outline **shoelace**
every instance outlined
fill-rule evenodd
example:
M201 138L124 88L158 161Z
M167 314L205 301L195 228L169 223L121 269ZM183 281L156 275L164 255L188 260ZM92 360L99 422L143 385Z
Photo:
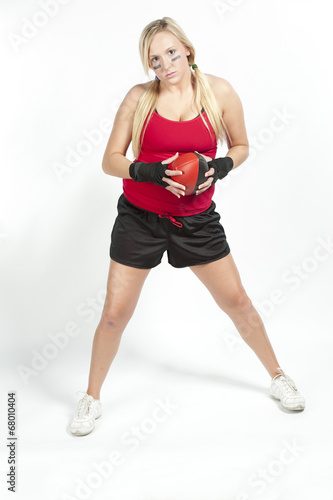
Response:
M281 383L288 394L295 395L293 394L297 393L297 388L293 380L287 375L283 373L282 375L278 377L280 379Z
M174 225L181 228L182 226L183 228L183 224L175 219L174 218L174 217L167 215L160 215L159 213L159 217L162 218L168 218L172 223Z
M81 418L85 416L88 413L90 402L88 399L88 395L84 392L83 391L79 391L75 394L79 395L83 395L83 397L79 402L76 414L76 417Z

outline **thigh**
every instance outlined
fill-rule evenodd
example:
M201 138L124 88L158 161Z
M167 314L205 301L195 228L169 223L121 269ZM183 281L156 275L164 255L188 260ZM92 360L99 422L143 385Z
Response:
M191 266L190 268L194 273L207 288L219 306L224 310L230 309L241 302L249 301L241 280L239 273L231 253L226 256L213 262L207 264Z
M140 269L124 265L120 263L116 262L111 259L110 262L107 284L107 292L103 312L104 315L111 316L120 316L125 315L127 316L132 314L138 301L144 282L150 271L150 269Z

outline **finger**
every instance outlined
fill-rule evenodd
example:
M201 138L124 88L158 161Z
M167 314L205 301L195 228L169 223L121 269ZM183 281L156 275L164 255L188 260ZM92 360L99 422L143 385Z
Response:
M179 153L177 152L175 155L167 159L162 161L162 164L167 164L171 163L178 157Z
M196 153L203 157L207 162L207 163L212 160L212 158L202 154L197 151L194 152Z
M201 194L211 187L212 186L208 186L206 187L201 189L197 189L196 194L196 195L200 195Z
M185 186L174 181L172 179L163 177L162 180L168 183L170 186L182 191L185 191Z
M194 152L198 154L198 155L203 157L206 158L205 156L197 151Z
M212 183L213 179L211 178L209 179L202 184L198 186L198 190L206 189L210 187Z
M165 172L166 175L173 176L182 175L183 173L182 171L172 170L167 169Z
M215 171L213 167L209 169L205 174L206 177L211 176L213 175Z
M209 179L208 179L204 182L198 186L198 189L203 189L201 188L209 187L211 184L213 179L212 178L211 176Z
M180 190L175 188L171 186L164 188L169 191L173 194L179 198L186 195L184 190Z

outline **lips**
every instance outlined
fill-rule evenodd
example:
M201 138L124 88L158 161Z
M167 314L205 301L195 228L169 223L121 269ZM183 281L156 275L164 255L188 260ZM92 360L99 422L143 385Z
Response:
M166 75L167 78L174 76L172 75L175 75L175 72L173 72Z

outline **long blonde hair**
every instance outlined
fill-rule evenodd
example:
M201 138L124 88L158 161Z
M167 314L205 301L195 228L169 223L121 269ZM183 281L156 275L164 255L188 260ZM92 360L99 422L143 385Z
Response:
M231 148L232 142L217 104L216 100L206 76L197 68L192 71L191 78L194 91L194 100L196 108L208 130L210 130L201 112L202 108L204 108L214 131L217 140L223 143L224 139ZM191 52L187 57L189 66L193 66L195 59L195 50L192 44L178 24L171 17L164 17L148 24L142 31L139 42L139 48L141 60L146 74L149 75L149 49L152 38L157 32L164 31L168 31L175 35L186 48ZM132 134L132 145L133 153L137 159L141 150L142 139L149 121L155 109L160 89L158 80L155 78L141 96L134 115ZM146 125L144 131L143 128L146 120Z

